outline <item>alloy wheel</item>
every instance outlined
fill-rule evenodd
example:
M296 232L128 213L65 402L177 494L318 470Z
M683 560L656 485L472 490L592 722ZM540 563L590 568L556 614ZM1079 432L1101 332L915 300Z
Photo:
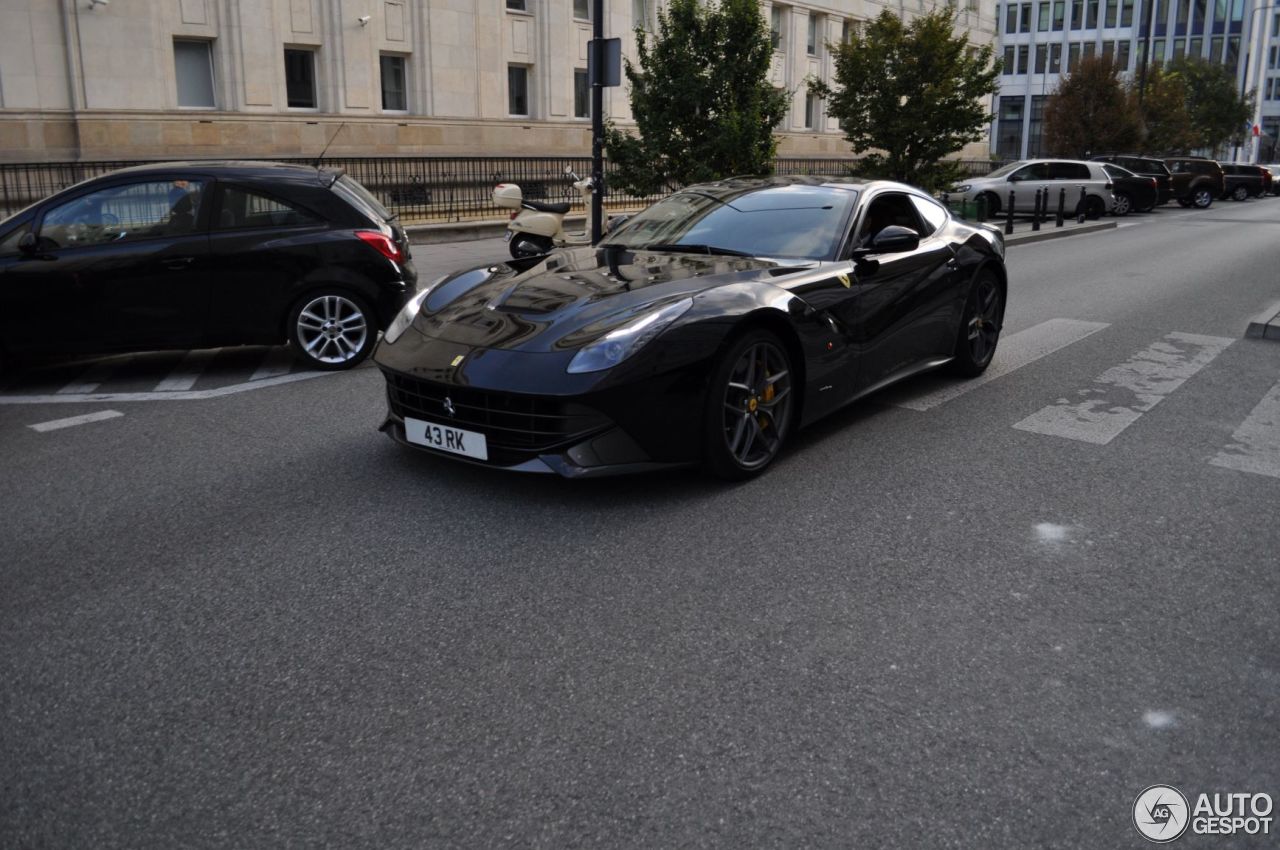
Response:
M1232 196L1233 200L1239 202L1243 201L1247 198L1249 193L1247 188L1243 186L1237 186L1233 192Z
M1126 216L1131 212L1132 204L1128 195L1123 193L1119 193L1115 195L1116 203L1112 213L1117 216Z
M336 365L347 363L358 356L364 348L369 332L368 321L362 310L355 302L341 295L328 294L314 298L303 306L298 314L296 331L298 340L307 356L323 364Z
M1212 194L1208 189L1202 188L1195 191L1193 198L1193 205L1198 208L1203 209L1209 207L1213 199Z
M732 367L723 397L723 436L729 452L738 465L745 470L757 469L767 464L780 448L789 424L792 395L792 383L786 355L773 342L761 341L747 348Z
M967 336L971 360L975 365L984 366L993 355L999 337L1001 316L1000 291L997 282L989 277L981 279L977 284L978 288L973 299L970 315L967 321Z

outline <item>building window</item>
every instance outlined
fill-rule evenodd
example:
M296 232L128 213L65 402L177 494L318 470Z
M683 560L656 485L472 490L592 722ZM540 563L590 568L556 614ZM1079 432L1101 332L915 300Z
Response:
M850 44L858 33L859 29L859 21L847 19L842 22L841 42L844 44Z
M807 30L806 51L809 56L817 56L818 42L819 17L810 12L807 22Z
M1175 0L1176 4L1175 34L1185 35L1190 6L1190 0Z
M1050 22L1050 2L1041 2L1038 6L1038 12L1037 31L1048 31Z
M1039 74L1045 73L1047 56L1047 45L1035 45L1034 73Z
M1023 3L1020 8L1021 12L1019 31L1025 33L1031 31L1031 11L1032 7L1030 3Z
M1268 59L1268 64L1267 66L1269 70L1274 70L1277 65L1277 45L1273 45L1269 48Z
M1114 54L1114 42L1109 40L1102 43L1102 59L1111 60Z
M640 29L648 31L650 28L648 6L648 0L633 0L632 6L633 10L633 28Z
M574 115L578 118L590 118L591 99L588 72L583 69L574 69Z
M1000 97L997 128L997 154L1002 158L1008 160L1021 159L1022 153L1024 99L1021 95L1014 97Z
M508 114L515 116L529 116L528 89L528 69L524 66L508 65Z
M1120 27L1127 27L1132 26L1133 22L1134 4L1133 0L1121 0L1120 19Z
M1016 4L1011 3L1006 5L1005 10L1005 22L1004 33L1014 33L1017 29L1017 20L1018 8Z
M381 55L380 61L382 109L389 111L406 111L408 107L407 102L407 89L406 60L404 56L392 55Z
M1098 20L1099 0L1087 0L1086 11L1086 21L1085 28L1090 30L1098 28Z
M317 104L314 68L315 51L300 49L285 49L284 54L285 62L287 97L287 105L291 108L316 108Z
M573 0L573 10L574 18L581 20L591 20L591 5L590 0Z
M770 36L772 49L776 51L784 51L784 18L785 12L784 8L776 5L771 7L770 24Z
M1104 26L1108 28L1114 28L1117 24L1117 0L1106 0L1105 11Z
M1228 0L1217 0L1214 4L1214 25L1213 29L1215 33L1221 33L1225 31L1226 20L1228 9Z
M1061 43L1054 43L1049 46L1049 59L1047 72L1051 74L1058 74L1062 73L1061 61L1062 59L1062 47Z
M1037 157L1042 155L1042 133L1044 106L1047 96L1041 95L1032 95L1028 134L1028 157Z
M1065 17L1065 4L1064 0L1055 0L1053 7L1052 29L1055 31L1061 31L1064 29Z
M1089 58L1094 56L1096 47L1095 42L1091 41L1083 42L1082 49L1082 59Z
M506 0L506 9L514 11L527 11L526 0Z
M1121 71L1127 72L1129 68L1130 60L1131 43L1128 41L1121 41L1117 43L1116 64Z
M817 126L818 116L818 98L813 94L807 94L805 101L804 127L811 130Z
M1224 57L1224 64L1230 67L1235 67L1238 63L1240 44L1240 36L1232 36L1228 38L1226 53Z
M1025 45L1018 46L1018 59L1017 74L1024 75L1028 73L1029 46Z
M190 41L174 40L175 75L177 86L178 107L195 108L215 108L216 104L214 95L212 61L209 41Z
M1194 9L1192 21L1192 32L1198 35L1204 32L1207 5L1205 0L1194 0Z
M1175 60L1185 54L1185 50L1186 40L1183 38L1175 38L1172 42L1172 54L1171 59Z
M1002 73L1005 75L1013 75L1015 71L1015 48L1012 46L1006 46L1004 49Z
M1076 0L1071 4L1070 19L1070 30L1081 30L1083 23L1083 0Z
M1201 56L1202 50L1202 38L1190 38L1188 44L1188 55L1198 58Z
M1165 61L1165 39L1155 39L1152 43L1152 60L1155 65L1163 65Z

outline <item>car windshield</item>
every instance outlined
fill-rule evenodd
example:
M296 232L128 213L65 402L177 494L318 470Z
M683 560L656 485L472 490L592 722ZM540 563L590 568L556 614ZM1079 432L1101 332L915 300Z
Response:
M1003 177L1011 173L1018 168L1024 165L1026 161L1017 161L1001 167L991 172L985 176L994 178Z
M660 250L685 250L702 253L732 253L783 258L825 259L833 256L858 193L848 188L792 185L763 187L717 197L694 188L682 191L656 203L627 221L621 229L609 236L607 244L636 249L661 246Z

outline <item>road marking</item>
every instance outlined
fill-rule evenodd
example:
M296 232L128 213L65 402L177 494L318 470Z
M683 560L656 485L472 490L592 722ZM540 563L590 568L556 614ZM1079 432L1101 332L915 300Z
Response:
M219 348L189 351L167 376L155 386L154 392L177 392L190 390L212 360L222 350Z
M1089 336L1109 326L1105 323L1055 318L1013 334L1000 340L995 357L986 371L980 376L970 380L950 382L937 389L894 402L897 406L914 410L925 411L949 401Z
M288 374L296 361L288 347L273 347L267 351L260 365L250 378L251 382L281 375Z
M103 393L72 395L47 394L43 395L15 396L0 395L0 405L97 402L110 403L159 401L185 401L209 399L314 378L344 374L336 371L306 371L257 381L226 386L208 390L192 391L142 392L120 393Z
M1234 339L1174 332L1137 353L1126 362L1107 371L1095 379L1091 387L1076 392L1083 400L1075 403L1063 398L1015 424L1016 429L1103 445L1108 443L1204 367L1231 343Z
M1232 435L1233 442L1209 462L1216 466L1280 478L1280 383L1276 383Z
M113 410L105 410L92 413L29 425L28 427L38 432L44 432L62 429L99 421L122 417L123 413Z
M134 358L130 355L122 358L116 358L97 362L87 368L68 384L58 390L58 394L80 394L91 393L116 370L128 364Z

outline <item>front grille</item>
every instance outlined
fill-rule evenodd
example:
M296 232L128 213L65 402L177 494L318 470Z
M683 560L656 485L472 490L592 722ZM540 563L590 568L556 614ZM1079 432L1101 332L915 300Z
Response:
M468 387L447 385L421 380L393 372L384 372L387 382L388 400L393 414L403 419L407 416L485 434L490 462L499 465L514 465L541 454L566 448L610 426L611 422L606 416L584 405L554 397L484 390ZM455 410L452 417L446 412L444 402L447 396Z

